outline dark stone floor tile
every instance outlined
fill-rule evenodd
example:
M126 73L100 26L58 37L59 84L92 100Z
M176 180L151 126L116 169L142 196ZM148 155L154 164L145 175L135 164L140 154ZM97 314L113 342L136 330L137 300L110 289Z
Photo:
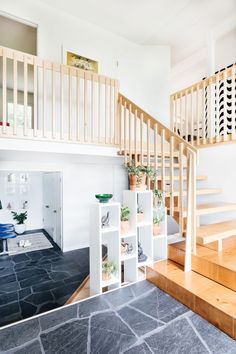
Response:
M19 301L21 310L22 318L27 318L31 317L37 313L37 306L31 304L24 301Z
M16 281L14 282L12 282L4 284L1 285L0 288L1 293L5 293L12 292L16 291L20 289L20 286L18 282Z
M42 258L43 256L41 251L33 251L35 252L31 252L27 253L27 256L32 260L38 260Z
M32 286L33 293L34 292L40 292L42 291L54 289L60 287L64 285L63 281L54 281L50 280L50 281L43 282L37 285Z
M70 277L70 274L67 272L61 272L53 271L51 272L50 273L50 279L56 281L62 280Z
M135 295L135 296L139 297L137 296L143 295L143 294L156 288L156 286L149 282L150 281L144 280L139 282L138 282L134 284L130 285L130 287Z
M39 341L37 340L25 346L20 348L15 351L14 350L14 354L42 354L42 353Z
M152 354L151 350L148 347L146 343L142 343L139 345L134 346L128 350L123 353L125 354Z
M149 295L145 295L137 299L131 302L130 305L131 306L138 309L146 314L147 314L157 319L159 319L158 305L159 305L158 300L158 293L157 289L153 289L152 291L147 294ZM168 307L167 310L168 312Z
M39 305L37 310L37 314L45 313L45 312L53 310L58 308L63 305L60 304L55 302L49 302L42 305Z
M80 273L75 275L74 275L64 280L64 283L67 284L75 282L78 282L79 284L82 283L82 282L85 278L87 275L87 273Z
M113 291L103 295L104 299L110 303L113 307L118 307L134 299L135 298L129 286L125 287L124 287L115 291Z
M39 323L37 319L33 319L13 326L8 327L3 330L0 330L0 351L6 351L17 347L27 343L29 341L31 341L39 335L40 330Z
M21 271L25 269L26 270L29 265L30 267L31 262L32 261L28 260L23 262L15 264L14 269L15 272L17 272Z
M31 288L29 287L21 290L20 289L18 293L19 295L19 300L22 300L27 296L31 294Z
M104 310L109 309L109 305L104 301L103 297L99 296L97 297L95 297L82 302L78 304L78 313L80 318L87 317L94 312L100 311Z
M119 310L118 312L121 317L129 326L135 333L136 335L141 336L161 326L163 326L163 324L158 321L151 318L127 306L126 306Z
M10 266L6 268L0 268L0 277L10 275L13 273L14 273L14 269L13 266Z
M84 324L83 320L78 320L73 322L67 323L57 328L46 333L42 333L40 336L43 347L46 354L66 354L70 353L87 354L87 346L88 326Z
M137 341L137 338L132 332L121 320L114 312L110 311L111 312L105 312L98 314L92 315L90 332L91 338L91 353L112 353L120 353L133 344Z
M20 254L18 255L12 256L12 261L13 259L14 263L18 263L26 261L30 260L29 259L29 257L25 254L27 253L22 253L24 254Z
M37 306L37 305L42 304L46 302L52 301L53 299L53 297L50 291L41 291L43 292L35 293L34 293L25 298L25 301Z
M48 274L41 274L39 275L35 275L31 277L24 280L20 281L20 286L22 289L27 287L32 286L36 284L50 280L50 278Z
M67 302L71 296L71 294L67 294L69 295L66 295L58 299L56 299L57 303L61 306L64 306Z
M186 319L181 319L171 323L171 324L159 332L154 334L149 337L145 338L145 342L146 342L154 353L163 354L171 354L175 353L188 354L209 354L208 350L204 346L192 328L189 324Z
M166 323L190 310L172 297L162 291L158 291L158 299L159 307L158 305L159 318Z
M213 354L217 354L221 353L228 354L235 354L236 352L236 341L231 338L221 331L196 314L192 314L189 318L193 324L197 331L206 343Z
M18 296L17 292L10 292L12 293L8 293L6 294L0 295L0 306L5 305L7 304L15 301L18 300Z
M0 318L9 316L13 314L18 313L20 310L18 301L14 301L16 302L12 302L11 304L7 304L0 307Z
M9 314L6 316L1 316L0 319L0 326L4 326L10 324L8 323L17 322L21 320L22 320L22 315L20 310L19 312L13 313L9 315Z
M36 267L32 267L32 269L26 269L22 270L19 272L17 272L17 277L18 281L21 281L30 278L32 278L32 276L43 275L47 274L46 270L37 268Z
M75 305L71 305L73 306L68 306L63 308L59 311L55 311L51 313L47 314L43 316L39 319L42 331L44 331L50 328L59 325L57 324L62 324L73 318L77 318L77 306Z
M3 285L5 285L9 283L15 282L16 280L16 276L15 274L11 274L9 275L1 276L0 279L0 288Z
M67 295L72 295L74 291L78 288L80 284L77 282L75 283L73 283L65 285L65 284L62 286L52 290L51 291L55 298L58 299Z

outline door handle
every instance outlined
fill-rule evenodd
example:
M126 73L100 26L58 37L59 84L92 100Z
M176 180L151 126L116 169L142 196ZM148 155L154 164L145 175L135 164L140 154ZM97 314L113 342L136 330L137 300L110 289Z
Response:
M46 205L45 208L49 208L49 205Z
M57 210L53 210L53 213L57 213Z

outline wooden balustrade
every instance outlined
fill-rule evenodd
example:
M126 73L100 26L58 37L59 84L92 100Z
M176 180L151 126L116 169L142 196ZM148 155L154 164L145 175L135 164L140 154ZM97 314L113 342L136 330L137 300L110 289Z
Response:
M195 146L202 147L212 145L216 143L236 141L235 91L236 79L235 73L236 65L232 66L193 85L185 89L171 95L170 100L171 124L171 128L181 137Z
M174 216L178 215L180 227L180 234L186 234L186 241L188 245L185 266L186 271L191 269L191 253L196 251L196 158L197 152L196 148L172 131L156 120L127 98L121 94L119 95L120 111L120 146L119 148L120 154L124 155L126 163L135 163L135 165L145 165L149 167L153 167L157 174L153 187L161 189L167 202L168 209L170 215ZM179 169L179 175L175 174L174 164L178 163ZM175 204L176 196L178 197L178 205ZM134 117L136 122L134 129L133 121ZM148 181L148 189L151 186Z
M118 146L118 107L118 101L119 81L62 64L56 63L4 47L0 47L0 67L2 79L2 84L0 106L0 137L32 139L51 141L60 141L76 143L101 144L105 146Z

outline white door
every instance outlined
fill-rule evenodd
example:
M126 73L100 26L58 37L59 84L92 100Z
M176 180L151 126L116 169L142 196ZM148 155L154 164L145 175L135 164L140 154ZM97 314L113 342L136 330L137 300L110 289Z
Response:
M43 210L44 228L47 233L52 237L55 243L57 243L60 248L62 248L61 225L61 183L61 172L50 172L43 174Z

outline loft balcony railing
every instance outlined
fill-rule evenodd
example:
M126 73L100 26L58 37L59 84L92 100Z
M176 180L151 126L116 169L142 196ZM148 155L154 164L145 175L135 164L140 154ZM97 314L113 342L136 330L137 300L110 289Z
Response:
M1 73L0 130L0 137L15 137L19 138L78 143L100 144L116 146L118 142L116 133L118 124L117 109L119 82L114 79L65 65L56 63L4 47L0 47Z
M197 150L187 141L155 119L119 92L119 82L114 79L43 59L4 47L0 47L0 98L0 138L25 139L52 142L61 142L79 144L92 144L116 147L119 154L124 156L125 162L152 166L157 173L154 185L149 182L148 187L160 188L164 193L167 203L169 215L179 215L180 233L186 237L185 271L191 270L191 254L196 251L196 170ZM174 204L174 198L178 194L178 205ZM176 162L179 167L176 175Z
M171 103L171 129L177 133L181 137L195 146L202 147L218 143L236 141L236 106L235 102L236 88L236 66L235 64L187 88L172 94L170 99Z

